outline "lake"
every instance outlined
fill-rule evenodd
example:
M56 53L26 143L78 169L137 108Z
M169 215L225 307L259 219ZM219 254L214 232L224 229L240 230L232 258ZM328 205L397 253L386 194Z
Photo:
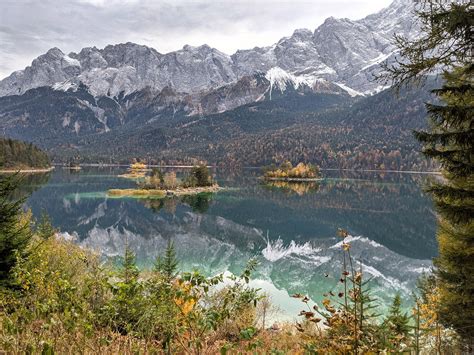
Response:
M182 271L197 268L208 275L224 272L238 274L250 258L255 257L261 262L253 277L252 284L265 290L282 310L281 318L294 319L301 308L299 301L288 296L294 293L308 294L317 303L330 291L337 293L342 267L341 238L337 236L337 228L346 228L350 234L351 252L358 266L363 268L365 277L372 277L371 288L383 308L398 291L407 302L419 276L430 269L432 257L436 256L435 217L431 200L423 192L423 186L430 176L421 174L322 171L325 180L317 184L298 184L289 186L279 183L272 186L263 185L259 179L260 169L246 169L239 171L212 170L215 178L225 190L216 194L160 200L116 199L107 198L106 191L111 188L126 188L134 186L134 182L117 176L125 172L126 168L84 168L80 171L69 171L59 167L47 175L30 175L21 188L31 194L26 203L37 217L46 212L65 237L72 238L79 244L99 251L105 256L114 258L122 255L127 244L133 249L142 268L150 267L157 256L163 252L169 240L174 242ZM186 169L175 169L179 175L185 173Z

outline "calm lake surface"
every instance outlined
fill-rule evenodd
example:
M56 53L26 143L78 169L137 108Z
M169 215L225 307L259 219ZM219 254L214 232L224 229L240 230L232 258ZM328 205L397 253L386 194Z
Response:
M111 188L134 187L133 181L117 177L126 168L84 168L78 172L57 168L49 175L30 175L25 182L24 190L32 193L26 203L37 217L45 210L64 236L73 238L79 244L99 250L104 256L115 257L122 255L127 242L134 251L141 267L150 267L156 257L163 252L169 240L174 241L182 270L199 269L209 275L222 272L239 273L252 256L261 261L252 284L270 293L274 302L284 310L281 316L294 319L301 308L299 301L288 296L296 292L307 294L318 303L330 291L337 293L342 265L341 238L336 236L337 228L346 228L352 236L351 253L367 277L372 277L373 293L383 306L399 291L407 301L418 277L431 267L431 258L437 254L435 235L435 218L431 201L422 191L428 175L388 173L362 173L322 171L326 179L319 184L282 186L265 186L257 179L261 171L254 169L233 172L214 170L215 178L226 190L213 195L196 196L183 199L147 200L107 198L106 191ZM180 176L187 169L175 169Z

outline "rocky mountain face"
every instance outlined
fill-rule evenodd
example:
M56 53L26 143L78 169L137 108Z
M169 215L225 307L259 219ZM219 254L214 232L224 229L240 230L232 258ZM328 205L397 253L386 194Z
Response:
M328 94L336 97L339 104L350 99L350 95L338 86L327 81L319 80L313 86L309 86L281 69L272 69L266 75L258 74L243 77L236 81L213 90L194 93L178 92L169 85L157 92L149 86L126 95L122 92L116 96L94 96L89 87L81 82L73 88L69 86L58 88L57 83L51 87L45 86L28 90L22 95L12 95L0 97L0 128L6 136L35 142L45 148L54 147L54 142L71 143L78 138L93 134L110 133L116 135L119 131L136 132L148 125L158 126L175 125L182 119L189 117L193 121L196 115L202 116L222 113L247 104L274 99L280 96L304 95L311 97ZM314 109L319 110L329 105L319 105L319 101L315 101Z
M162 55L152 48L132 43L109 45L103 49L91 48L84 48L78 53L64 54L59 48L53 48L33 61L31 65L24 70L15 72L10 76L0 82L0 96L24 94L29 89L45 86L50 86L64 90L76 88L79 83L86 85L93 96L117 96L121 93L128 94L149 87L157 91L169 86L175 90L189 93L205 90L235 81L236 77L232 71L230 57L206 45L198 47L185 46L182 50Z
M395 0L388 8L360 20L329 18L314 31L303 29L297 30L289 37L283 38L272 46L238 51L230 56L206 45L197 47L185 46L180 50L163 55L152 48L132 43L109 45L103 49L85 48L78 53L65 54L59 48L53 48L33 61L31 65L23 70L15 72L0 82L0 96L23 94L30 89L47 86L62 90L75 89L81 84L85 85L93 97L126 95L148 88L157 93L167 87L177 92L191 94L206 92L232 84L242 85L241 79L276 69L294 77L298 83L304 83L311 87L323 79L335 83L353 94L369 94L380 90L379 86L371 80L378 63L394 56L395 49L391 42L394 33L410 36L417 35L417 28L412 15L413 0ZM261 96L251 94L253 82L248 82L250 88L243 90L243 97L235 97L239 89L230 93L235 104L246 103ZM221 89L219 95L225 95L229 89ZM218 111L228 108L221 106Z

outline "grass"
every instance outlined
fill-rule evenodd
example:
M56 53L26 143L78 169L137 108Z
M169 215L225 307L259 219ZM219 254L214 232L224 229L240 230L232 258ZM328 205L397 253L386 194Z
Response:
M166 196L166 191L162 190L152 189L147 190L145 189L110 189L107 193L108 197L119 198L123 197L146 198L162 198Z

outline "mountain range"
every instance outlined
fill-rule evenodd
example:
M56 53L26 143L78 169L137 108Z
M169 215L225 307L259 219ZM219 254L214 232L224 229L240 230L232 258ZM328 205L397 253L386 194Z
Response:
M360 20L338 19L331 17L313 31L298 28L291 36L283 38L271 46L238 51L230 56L206 45L195 47L187 45L180 50L164 54L146 46L130 43L107 46L101 50L95 47L84 48L78 53L65 54L59 48L53 48L33 61L30 67L15 72L0 82L0 96L22 94L31 89L43 86L49 86L59 89L75 88L79 83L85 84L94 96L110 96L127 95L148 87L157 92L169 87L178 92L191 93L206 91L237 82L240 78L260 72L266 73L274 68L280 68L276 76L284 71L296 77L297 82L312 86L319 80L328 80L338 84L350 91L366 94L379 90L379 85L371 81L371 76L380 62L393 56L396 50L392 42L394 33L413 37L418 32L412 15L413 2L408 0L395 0L388 8Z
M374 111L369 107L381 97L391 101L399 117L405 115L418 119L424 114L417 92L407 93L415 102L407 100L403 107L383 91L387 88L372 79L380 70L381 61L394 61L397 52L393 42L394 33L413 38L420 33L413 15L413 1L395 0L390 6L377 13L358 20L329 18L315 30L300 29L270 46L238 51L230 56L206 45L197 47L185 46L180 50L164 54L146 46L130 43L110 45L100 49L94 47L67 54L55 47L32 61L31 65L0 81L0 129L3 135L32 142L49 151L55 160L112 161L139 156L162 162L187 162L193 160L206 160L212 163L237 162L244 165L266 163L284 158L286 151L290 151L291 158L318 161L324 166L340 165L341 159L325 159L319 147L329 143L340 136L321 137L297 154L292 146L281 149L270 147L266 159L234 159L243 141L261 141L265 136L281 136L299 129L303 135L317 122L318 129L355 131L348 126L348 115L354 113L353 105L365 107L370 116ZM363 143L373 152L376 141L381 142L390 134L396 134L396 145L375 154L388 155L396 151L413 149L413 142L399 141L409 130L424 126L421 121L407 127L399 126L397 133L386 129L367 134L372 137ZM419 167L422 162L417 158L406 164L388 162L392 168ZM382 126L394 126L390 118L379 117L376 123ZM387 164L381 159L361 166L376 168ZM356 137L364 136L365 126L357 121ZM382 104L376 114L387 115ZM335 146L325 152L334 155ZM291 138L299 145L298 134Z

